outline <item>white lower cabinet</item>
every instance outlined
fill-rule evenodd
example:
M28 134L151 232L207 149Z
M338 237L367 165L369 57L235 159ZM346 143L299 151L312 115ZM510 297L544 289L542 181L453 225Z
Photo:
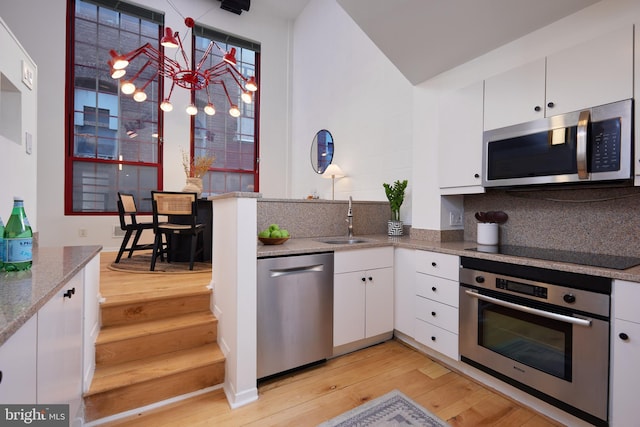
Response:
M353 343L387 333L391 333L394 327L393 252L393 247L384 247L336 252L334 260L334 313L333 317L334 327L334 347Z
M640 371L637 364L640 360L640 313L637 309L637 304L640 299L640 283L636 283L616 280L613 289L614 314L611 341L612 354L611 367L610 425L614 427L622 427L636 425L638 421L637 408L638 399L636 394L637 388L640 383Z
M414 339L420 343L453 359L458 360L458 334L459 328L458 305L458 294L459 256L421 251L416 251L415 296L415 334Z
M0 347L0 401L4 404L23 404L36 402L36 350L37 328L37 317L35 316L30 319Z
M82 341L83 276L81 271L62 287L56 295L39 310L37 316L38 321L37 380L37 403L42 404L70 404L70 416L72 420L78 412L82 397Z

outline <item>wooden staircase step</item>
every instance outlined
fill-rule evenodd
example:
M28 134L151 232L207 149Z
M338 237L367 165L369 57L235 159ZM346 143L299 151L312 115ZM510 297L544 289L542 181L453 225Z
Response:
M84 395L85 407L85 418L88 422L177 396L219 384L224 381L225 365L224 356L216 342L198 347L120 364L97 367L89 391Z
M120 363L177 351L193 347L197 347L217 341L217 319L208 311L176 316L155 320L124 325L109 326L101 329L96 341L96 366Z
M133 293L122 295L109 296L101 305L101 317L102 327L159 319L197 311L210 311L210 304L212 291L205 286L199 285L178 290L172 289L154 291L153 293L145 292Z

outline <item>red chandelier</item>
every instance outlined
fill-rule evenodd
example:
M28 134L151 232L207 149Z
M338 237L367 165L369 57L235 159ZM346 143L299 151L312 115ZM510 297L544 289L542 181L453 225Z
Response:
M142 102L146 100L147 96L145 92L146 87L155 79L156 74L171 79L172 83L167 97L162 101L160 108L166 112L172 111L173 106L169 100L175 86L191 90L206 90L207 98L207 104L204 108L204 112L210 116L216 113L215 107L211 100L209 86L217 84L221 85L230 105L229 114L234 117L240 117L240 111L238 107L231 99L224 78L231 75L231 81L238 85L241 91L241 100L246 103L251 103L253 99L253 94L258 88L254 77L245 77L238 70L234 47L225 53L216 42L211 41L195 69L190 69L190 65L178 32L173 33L170 27L166 27L164 36L161 40L161 45L167 48L179 48L184 62L184 67L178 61L168 57L148 43L125 54L119 54L114 50L110 51L111 59L107 62L111 68L111 78L120 79L126 74L126 69L130 62L142 55L148 60L137 73L130 79L122 80L121 91L126 94L132 94L135 101ZM222 61L208 69L202 70L203 65L214 47L220 50L223 55ZM137 88L134 82L147 67L153 67L157 70L149 80L144 83L141 87ZM192 103L186 110L189 115L197 115L197 107ZM184 24L191 29L196 24L192 18L187 17Z

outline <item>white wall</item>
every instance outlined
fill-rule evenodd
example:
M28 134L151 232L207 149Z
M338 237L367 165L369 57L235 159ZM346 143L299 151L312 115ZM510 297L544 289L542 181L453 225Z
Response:
M33 230L38 231L37 210L37 191L36 174L37 152L37 99L36 94L38 89L37 66L14 35L8 25L0 18L0 87L0 216L5 226L11 213L14 196L23 197L25 204L25 210ZM22 81L22 63L27 64L33 73L34 81L31 90ZM32 143L31 155L27 153L25 136L27 132L31 135Z
M331 199L331 181L315 173L311 167L310 150L314 134L321 129L327 129L332 133L335 143L334 163L338 164L348 177L336 180L335 198L344 200L351 196L356 200L387 200L381 183L409 179L407 195L401 210L401 217L407 224L411 222L411 193L417 184L411 179L412 158L412 86L334 0L312 0L294 23L293 52L293 99L291 153L292 183L291 198L303 198L315 190L322 198Z
M117 216L64 216L64 130L66 7L66 0L0 1L0 15L33 58L39 69L38 118L38 161L37 166L38 228L41 246L100 244L107 249L117 249L121 240L112 236L114 226L118 224ZM166 24L182 35L188 31L181 16L191 16L204 25L260 42L263 53L261 67L260 190L266 197L285 197L289 172L288 162L283 163L280 159L288 153L289 134L291 47L290 37L292 22L272 16L262 2L254 1L249 12L238 15L221 10L219 1L203 0L171 0L178 13L167 2L154 0L136 0L135 2L151 9L164 10ZM188 102L188 92L183 90L175 90L171 100L176 107L173 112L165 115L165 149L164 189L179 190L186 184L181 163L180 147L188 148L189 134L189 120L180 105ZM88 237L81 238L77 234L80 228L88 230ZM0 200L0 212L6 212L4 196ZM35 179L34 167L27 172Z
M640 22L640 3L635 0L604 0L596 4L464 64L416 86L414 91L413 164L413 181L421 183L413 191L413 226L417 228L432 229L441 229L441 201L437 182L438 118L437 102L442 93L464 87L476 82L585 41L627 25ZM446 200L455 207L462 210L462 198L451 198ZM594 60L606 60L606 52L593 52ZM465 118L460 117L462 126Z

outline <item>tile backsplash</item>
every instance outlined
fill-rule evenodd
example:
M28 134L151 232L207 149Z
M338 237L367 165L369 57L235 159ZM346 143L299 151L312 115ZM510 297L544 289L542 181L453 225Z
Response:
M500 243L586 252L634 256L640 256L640 188L630 187L619 188L585 188L546 190L488 190L485 194L467 195L464 200L464 241L475 241L477 236L477 222L473 213L480 211L505 211L509 216L508 222L500 226Z

